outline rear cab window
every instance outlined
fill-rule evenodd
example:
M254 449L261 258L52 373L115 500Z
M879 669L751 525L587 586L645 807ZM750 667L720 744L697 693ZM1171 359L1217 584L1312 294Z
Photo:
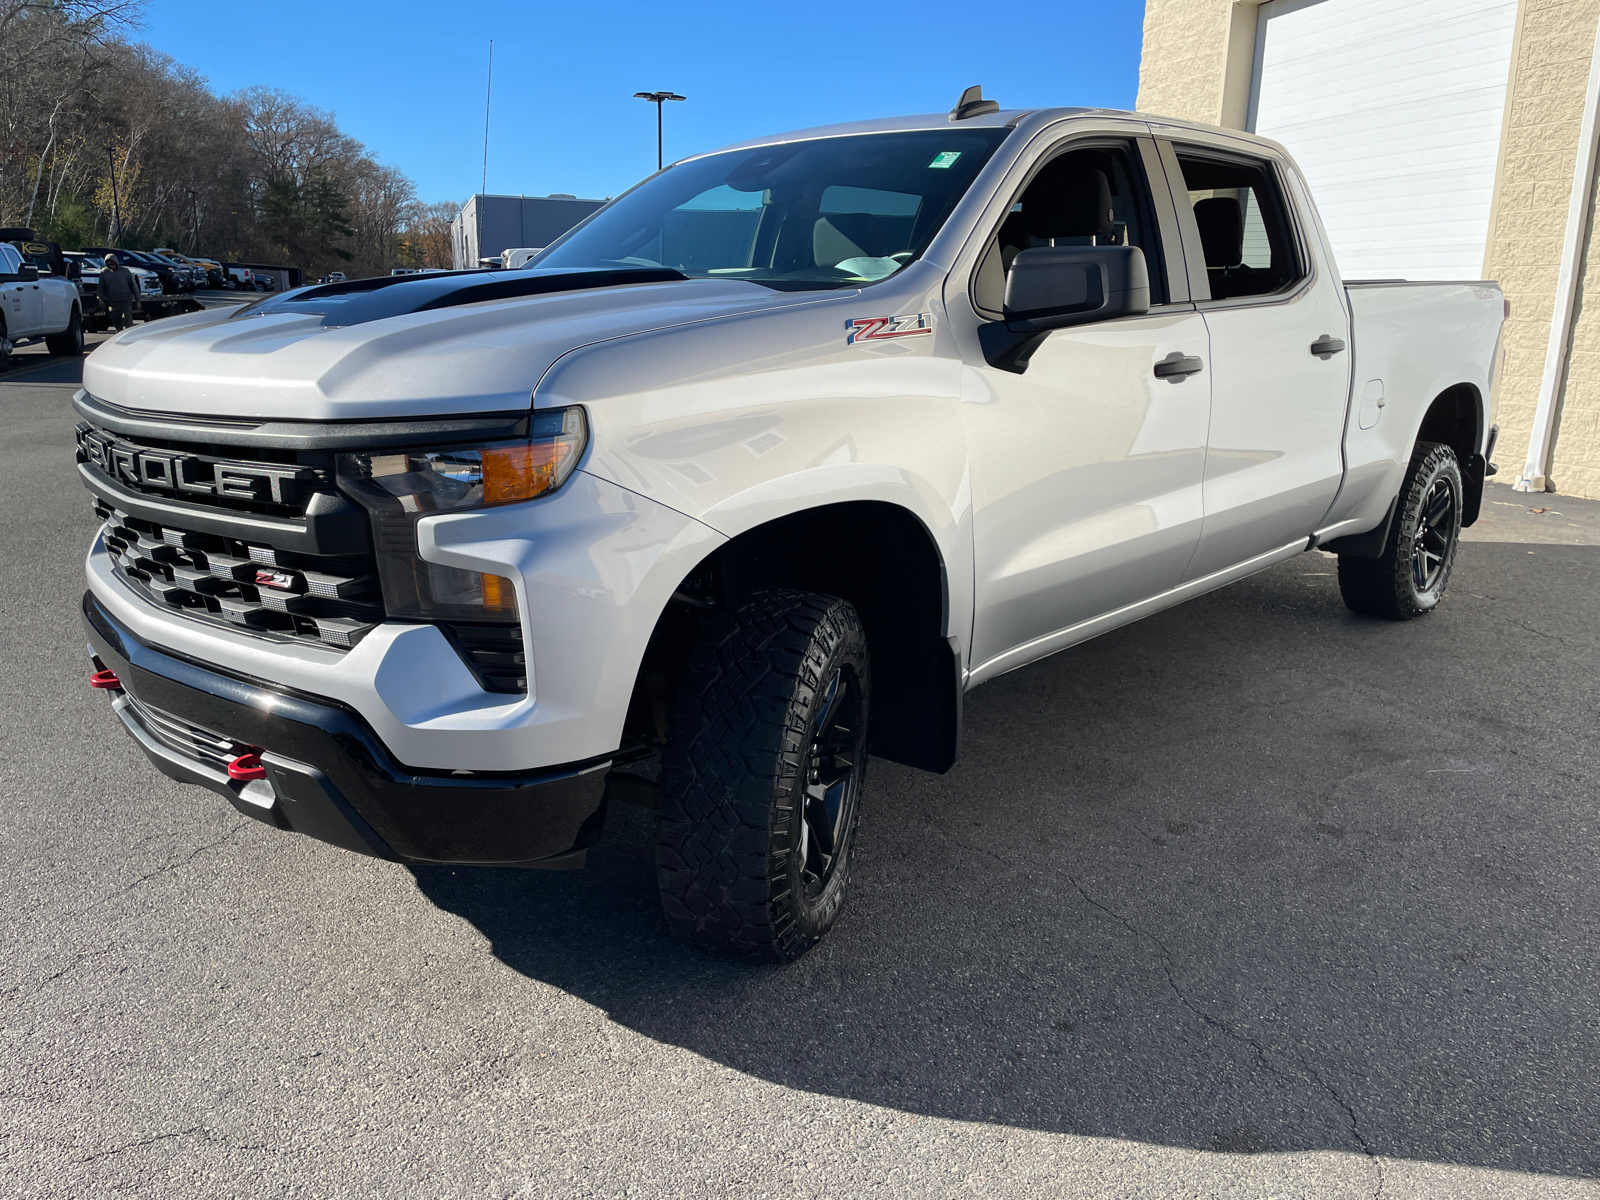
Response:
M1237 158L1181 145L1174 147L1182 173L1182 187L1174 186L1174 201L1181 205L1187 198L1212 300L1271 296L1288 291L1304 280L1309 273L1300 253L1287 203L1275 168L1267 161Z

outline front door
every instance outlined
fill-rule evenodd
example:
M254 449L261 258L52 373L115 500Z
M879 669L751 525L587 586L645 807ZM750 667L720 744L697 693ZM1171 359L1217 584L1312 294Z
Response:
M1342 442L1349 387L1348 322L1341 283L1317 259L1310 230L1303 227L1285 193L1280 166L1265 159L1239 156L1226 149L1179 145L1164 151L1181 223L1193 248L1191 259L1204 259L1204 278L1190 272L1209 333L1212 400L1204 490L1206 524L1188 578L1198 579L1306 539L1324 520L1343 480Z
M1018 251L1042 245L1125 244L1142 248L1150 268L1153 306L1149 314L1054 331L1040 344L1022 375L973 362L965 390L972 489L976 609L970 663L984 677L1069 644L1073 626L1176 587L1195 550L1202 526L1202 483L1210 393L1209 371L1156 376L1155 364L1172 356L1209 360L1205 319L1186 303L1173 303L1146 168L1160 166L1133 142L1074 142L1046 156L998 231L973 283L974 308L981 314L999 310L1005 272Z

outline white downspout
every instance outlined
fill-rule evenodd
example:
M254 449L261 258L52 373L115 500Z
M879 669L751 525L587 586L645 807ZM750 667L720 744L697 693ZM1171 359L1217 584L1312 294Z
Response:
M1555 308L1525 465L1515 487L1516 491L1547 491L1551 451L1556 427L1556 415L1563 394L1582 264L1582 256L1596 174L1597 111L1600 107L1600 22L1597 22L1558 278Z

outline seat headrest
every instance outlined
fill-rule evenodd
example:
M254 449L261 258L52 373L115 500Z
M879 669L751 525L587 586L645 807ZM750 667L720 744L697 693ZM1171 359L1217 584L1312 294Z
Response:
M1114 231L1111 188L1104 170L1088 167L1068 156L1049 164L1029 186L1022 200L1022 225L1031 237L1043 239L1101 235Z
M1244 223L1242 209L1238 200L1233 197L1212 197L1197 201L1193 206L1207 269L1236 267L1242 262Z

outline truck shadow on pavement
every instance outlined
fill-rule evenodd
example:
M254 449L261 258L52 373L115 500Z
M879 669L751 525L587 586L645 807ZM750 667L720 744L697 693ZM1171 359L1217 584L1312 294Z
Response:
M1465 545L1447 606L1406 627L1352 617L1339 605L1332 558L1316 554L986 685L969 696L963 762L943 778L874 762L864 812L854 898L830 940L783 970L707 957L669 939L656 909L650 813L620 808L585 871L565 873L417 868L414 877L430 901L481 929L506 966L600 1007L618 1024L775 1084L940 1117L1231 1152L1323 1149L1577 1176L1600 1174L1600 1038L1597 994L1593 714L1600 705L1600 638L1590 614L1600 582L1600 549L1483 543Z

